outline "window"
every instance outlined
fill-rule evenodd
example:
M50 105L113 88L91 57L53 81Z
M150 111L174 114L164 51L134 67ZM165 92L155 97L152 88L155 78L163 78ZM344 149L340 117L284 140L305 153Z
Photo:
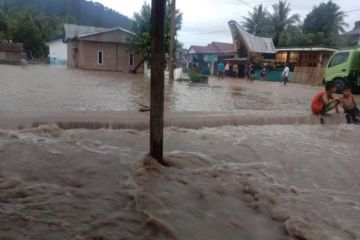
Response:
M133 66L134 64L134 54L130 54L129 57L129 66Z
M99 50L98 53L98 64L101 65L103 64L103 50Z
M340 52L342 53L337 53L331 60L329 64L329 67L333 67L346 62L348 60L349 56L349 52Z

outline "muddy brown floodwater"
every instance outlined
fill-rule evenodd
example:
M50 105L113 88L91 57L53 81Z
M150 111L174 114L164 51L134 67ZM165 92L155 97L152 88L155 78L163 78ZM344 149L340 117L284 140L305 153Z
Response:
M32 65L25 69L15 66L0 65L0 111L32 111L36 112L51 111L112 111L139 110L139 104L149 105L149 79L140 74L136 75L131 75L112 72L99 72L75 70L68 69L64 66L40 65ZM192 84L188 82L172 82L166 81L165 88L165 105L166 111L180 112L184 111L221 112L243 112L256 111L296 113L309 113L309 102L312 96L320 88L297 85L291 85L285 88L278 83L258 82L251 84L243 80L231 80L219 81L212 78L208 84Z
M358 140L360 132L358 127L353 125L325 126L291 125L273 126L223 127L210 129L192 130L169 128L165 131L166 160L171 167L163 167L145 156L147 152L148 132L128 130L73 130L63 131L54 126L43 126L36 129L17 131L0 131L0 239L22 240L27 239L104 239L108 240L127 239L248 239L258 240L263 239L352 240L360 238L360 172Z

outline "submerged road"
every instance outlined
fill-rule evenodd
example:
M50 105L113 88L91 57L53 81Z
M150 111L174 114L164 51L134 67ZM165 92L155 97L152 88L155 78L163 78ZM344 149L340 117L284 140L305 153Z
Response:
M149 113L144 113L132 111L106 112L84 112L75 111L71 112L0 112L0 129L19 129L36 127L43 124L56 124L63 129L76 129L80 128L87 129L99 129L103 128L120 129L131 129L144 130L149 128ZM278 115L274 114L270 115L265 112L252 112L247 114L243 113L199 112L183 112L179 113L165 113L165 126L168 127L172 126L181 128L198 129L205 127L234 126L261 125L281 125L308 124L312 125L316 124L320 124L320 118L316 116L307 114L298 114ZM326 124L337 124L346 123L344 114L330 114L324 118Z

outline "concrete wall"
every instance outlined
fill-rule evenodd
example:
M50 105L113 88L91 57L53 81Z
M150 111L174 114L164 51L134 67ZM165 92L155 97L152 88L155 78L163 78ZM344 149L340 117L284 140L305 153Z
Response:
M73 68L77 68L78 66L78 52L77 54L78 48L78 42L76 41L69 41L67 44L67 63L68 67Z
M21 53L13 52L0 52L0 61L5 62L16 62L14 63L20 62L20 61L22 57Z
M141 56L134 54L134 62L133 66L129 66L129 60L130 54L128 51L128 45L124 44L82 41L77 42L68 42L68 66L73 68L77 68L88 70L113 71L117 71L126 73L135 68L138 63L142 60ZM103 52L103 63L101 64L98 63L98 54L99 50ZM73 58L74 54L74 48L78 48L77 56ZM138 72L143 72L143 68L141 65Z
M68 54L67 56L68 51L67 50L67 46L63 41L62 39L58 39L51 41L46 43L46 44L49 48L49 56L51 59L51 60L55 59L59 61L66 61ZM49 62L52 63L52 61Z

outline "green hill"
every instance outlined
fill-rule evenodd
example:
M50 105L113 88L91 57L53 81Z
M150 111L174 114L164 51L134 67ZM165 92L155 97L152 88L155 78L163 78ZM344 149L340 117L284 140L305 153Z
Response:
M134 23L130 18L104 6L102 4L84 0L0 0L0 41L22 42L29 55L36 57L43 57L47 56L48 50L44 43L55 38L63 36L63 23L73 23L101 27L122 27L126 29L131 29Z
M66 17L76 19L79 24L103 27L113 27L117 26L129 29L132 27L132 21L126 16L106 7L102 4L90 1L82 0L0 0L0 6L4 7L8 10L18 12L30 8L36 9L45 15L56 17Z

